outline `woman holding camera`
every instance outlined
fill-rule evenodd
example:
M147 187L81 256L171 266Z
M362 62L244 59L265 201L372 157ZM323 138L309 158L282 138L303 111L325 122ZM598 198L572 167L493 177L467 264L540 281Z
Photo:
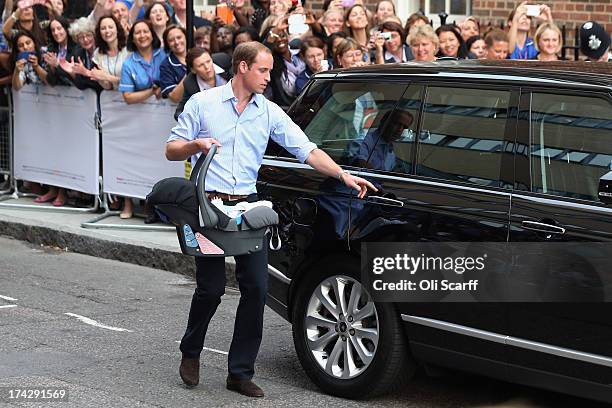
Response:
M381 32L377 33L377 36L375 40L376 52L376 64L393 63L400 63L409 61L415 59L409 47L405 45L406 35L401 25L392 21L387 21L380 26Z
M20 31L13 37L12 44L12 49L10 61L13 69L12 86L13 90L18 91L26 84L36 84L45 83L47 75L46 71L40 64L40 51L33 35L25 31Z

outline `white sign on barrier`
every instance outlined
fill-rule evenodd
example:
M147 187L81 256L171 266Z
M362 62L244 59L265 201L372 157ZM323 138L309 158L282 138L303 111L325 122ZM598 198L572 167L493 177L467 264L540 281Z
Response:
M184 177L184 162L169 162L165 157L165 147L166 141L175 122L173 117L176 106L167 100L158 100L152 97L144 103L127 105L119 92L106 91L101 94L100 101L102 121L102 135L104 192L138 198L145 198L157 181L169 177Z
M27 85L19 91L13 92L14 110L14 170L16 179L26 180L75 190L91 194L99 194L99 136L95 124L94 115L96 111L96 93L92 90L80 90L76 88L60 86L55 87Z

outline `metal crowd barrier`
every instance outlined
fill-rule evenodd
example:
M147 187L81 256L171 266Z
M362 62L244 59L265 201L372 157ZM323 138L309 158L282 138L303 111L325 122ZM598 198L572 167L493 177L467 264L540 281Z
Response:
M13 191L13 187L14 179L12 175L12 137L13 133L12 128L13 123L12 112L12 95L9 87L1 87L0 90L0 177L0 195L4 195Z

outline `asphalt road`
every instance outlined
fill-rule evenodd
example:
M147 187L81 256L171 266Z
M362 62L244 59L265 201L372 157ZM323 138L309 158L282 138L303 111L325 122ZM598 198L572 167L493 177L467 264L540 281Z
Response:
M266 392L265 399L249 399L225 389L226 355L231 338L234 312L239 298L239 292L228 289L210 327L202 360L201 384L193 389L184 388L178 374L180 355L177 342L183 333L194 283L184 277L163 271L39 247L0 237L0 387L22 388L31 387L56 387L68 390L68 401L55 403L19 402L6 400L7 391L0 398L0 407L24 406L61 407L210 407L233 406L282 407L306 406L439 407L576 407L599 406L592 402L470 375L452 372L443 377L433 378L421 375L401 392L373 400L358 402L343 400L322 394L309 380L301 369L293 348L290 325L270 310L266 309L264 337L256 369L256 381Z

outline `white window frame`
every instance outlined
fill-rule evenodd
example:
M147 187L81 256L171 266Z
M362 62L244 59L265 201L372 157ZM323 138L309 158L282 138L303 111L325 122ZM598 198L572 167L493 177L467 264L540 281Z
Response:
M450 14L451 6L451 0L445 0L445 11L448 15L446 20L447 24L452 24L454 20L458 24L464 21L467 16L471 15L472 7L472 0L466 0L466 7L465 14ZM440 20L437 14L433 14L430 10L430 0L425 0L425 14L433 23L434 28L440 26Z

